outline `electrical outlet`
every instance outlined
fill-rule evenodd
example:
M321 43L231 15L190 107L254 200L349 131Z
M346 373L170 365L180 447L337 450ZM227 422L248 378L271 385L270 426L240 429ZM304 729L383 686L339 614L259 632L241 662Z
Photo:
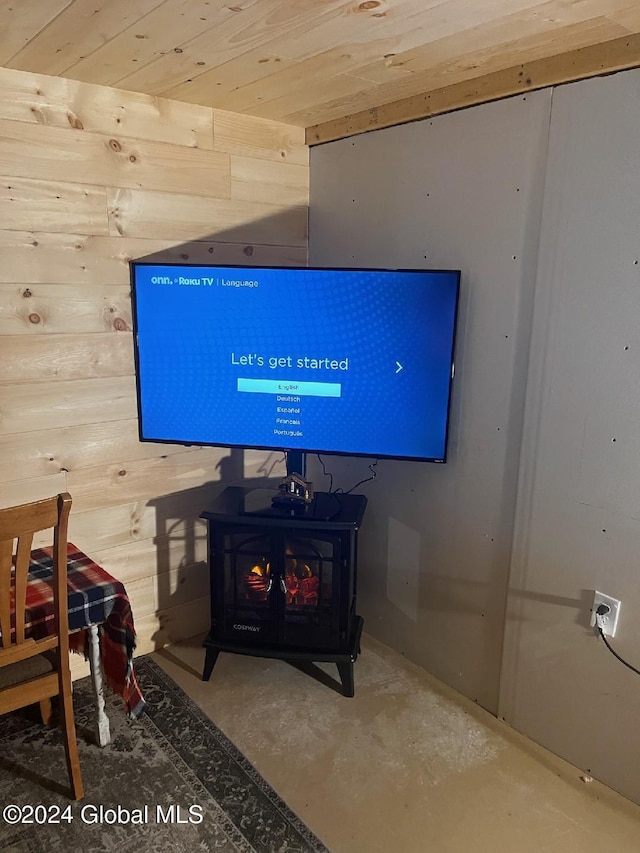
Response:
M603 632L606 636L614 637L616 632L621 605L621 601L611 597L598 591L595 591L590 624L596 627L596 612L598 607L602 604L606 605L610 608L609 612L602 616L599 621Z

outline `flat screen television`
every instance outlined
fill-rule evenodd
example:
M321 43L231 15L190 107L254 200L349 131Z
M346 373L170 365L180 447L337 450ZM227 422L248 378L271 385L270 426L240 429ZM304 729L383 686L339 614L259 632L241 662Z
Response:
M445 462L460 271L217 266L131 262L134 331L140 440L146 441L276 450L291 453L335 454Z

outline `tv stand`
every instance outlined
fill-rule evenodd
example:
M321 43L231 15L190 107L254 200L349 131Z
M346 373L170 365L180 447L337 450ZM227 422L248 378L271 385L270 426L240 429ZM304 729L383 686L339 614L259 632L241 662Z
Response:
M288 450L286 453L286 472L288 476L296 474L304 478L306 477L306 454L304 451L294 450Z
M229 487L200 516L208 521L209 561L211 600L211 629L203 644L206 651L202 679L208 682L220 651L289 661L331 662L337 665L342 691L345 696L354 696L353 665L359 655L363 621L356 611L357 559L357 537L366 506L366 497L358 495L318 493L300 515L271 505L272 491Z

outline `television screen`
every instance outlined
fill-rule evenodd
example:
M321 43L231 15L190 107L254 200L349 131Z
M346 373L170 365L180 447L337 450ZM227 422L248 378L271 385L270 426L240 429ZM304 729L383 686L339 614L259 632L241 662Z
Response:
M146 441L400 458L444 462L445 458L459 282L459 271L209 266L131 262L140 439Z

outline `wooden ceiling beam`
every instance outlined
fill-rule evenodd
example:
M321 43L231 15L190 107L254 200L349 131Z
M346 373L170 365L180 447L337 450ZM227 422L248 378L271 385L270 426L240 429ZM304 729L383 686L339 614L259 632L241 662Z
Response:
M640 34L635 34L512 67L449 86L436 89L306 128L306 143L311 146L366 132L401 124L535 90L640 66Z

